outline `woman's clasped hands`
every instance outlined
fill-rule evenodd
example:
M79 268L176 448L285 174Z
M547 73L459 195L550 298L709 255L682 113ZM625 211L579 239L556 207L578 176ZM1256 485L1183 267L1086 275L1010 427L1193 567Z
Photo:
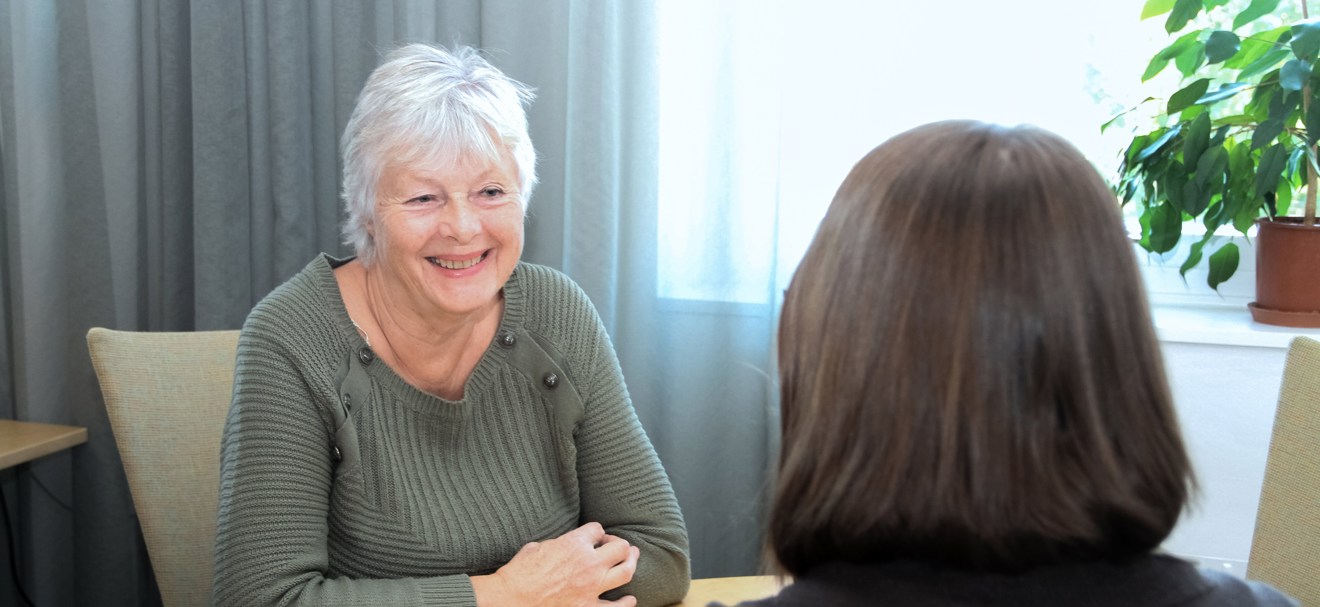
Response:
M600 599L601 594L628 583L635 573L640 551L622 538L608 534L599 523L591 522L553 539L525 544L510 561L491 575L473 577L472 581L479 607L497 607L531 605L547 607L633 607L637 600L631 595L614 600Z

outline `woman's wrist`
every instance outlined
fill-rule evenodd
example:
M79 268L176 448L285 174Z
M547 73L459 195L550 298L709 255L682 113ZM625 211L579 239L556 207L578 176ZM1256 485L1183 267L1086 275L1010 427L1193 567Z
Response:
M477 607L500 607L512 604L507 600L510 598L507 586L504 579L497 573L470 576Z

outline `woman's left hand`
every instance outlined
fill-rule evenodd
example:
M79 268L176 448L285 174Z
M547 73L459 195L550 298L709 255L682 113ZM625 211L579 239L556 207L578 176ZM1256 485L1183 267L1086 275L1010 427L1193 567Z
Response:
M473 576L472 581L479 607L498 607L518 605L538 605L546 607L633 607L637 600L629 595L613 601L601 599L600 594L628 583L635 573L640 551L623 539L606 533L601 524L589 523L552 540L528 543L504 566L489 576Z

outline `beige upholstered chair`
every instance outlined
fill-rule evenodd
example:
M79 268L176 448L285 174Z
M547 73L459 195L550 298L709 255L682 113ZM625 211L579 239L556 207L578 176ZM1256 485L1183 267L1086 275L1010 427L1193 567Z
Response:
M217 509L221 434L230 402L238 331L175 333L122 332L93 327L87 338L93 364L100 384L154 572L166 607L199 606L211 604L212 565Z
M1290 594L1308 606L1320 606L1320 341L1298 336L1292 342L1287 356L1247 572L1248 577L1266 582Z

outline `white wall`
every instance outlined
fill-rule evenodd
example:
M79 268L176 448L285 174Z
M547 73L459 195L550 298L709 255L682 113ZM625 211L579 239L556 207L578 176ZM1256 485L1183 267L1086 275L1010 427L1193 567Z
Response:
M1221 308L1213 310L1156 310L1156 324L1160 331L1167 370L1184 435L1200 481L1200 497L1165 544L1165 549L1240 576L1245 574L1288 341L1296 334L1318 335L1320 331L1280 329L1252 323L1245 308Z

